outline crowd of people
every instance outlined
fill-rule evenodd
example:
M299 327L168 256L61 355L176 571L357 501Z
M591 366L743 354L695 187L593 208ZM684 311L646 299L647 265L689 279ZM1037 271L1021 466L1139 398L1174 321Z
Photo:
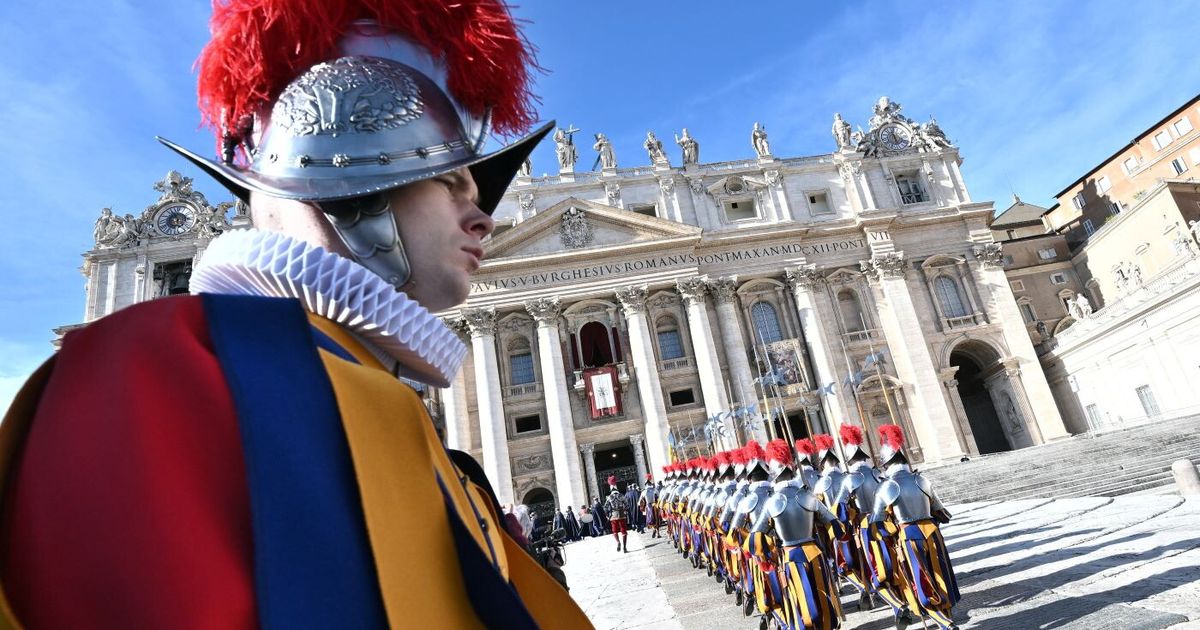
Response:
M862 429L846 424L840 430L840 450L830 434L796 441L794 447L780 438L763 446L751 440L745 447L668 465L647 519L654 534L663 524L675 549L722 584L747 616L760 615L763 629L772 624L785 629L837 629L844 621L840 592L843 582L859 592L859 609L873 609L880 600L891 607L896 629L927 619L945 630L954 629L952 610L960 595L940 527L951 518L926 479L910 467L899 426L881 426L878 460L864 447Z

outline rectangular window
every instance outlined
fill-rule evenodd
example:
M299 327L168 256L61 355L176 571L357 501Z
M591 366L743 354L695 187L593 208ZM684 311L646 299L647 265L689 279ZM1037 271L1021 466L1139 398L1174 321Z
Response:
M1171 161L1171 165L1176 175L1180 175L1188 170L1188 167L1182 157L1176 158Z
M1193 127L1188 118L1184 117L1174 123L1173 126L1177 136L1182 136L1192 131Z
M526 384L535 382L535 375L532 355L528 353L510 355L510 360L511 385L515 385Z
M671 391L669 394L670 405L673 407L691 404L695 403L694 391L690 389Z
M1082 209L1085 205L1084 196L1083 192L1079 192L1073 197L1072 201L1074 206L1078 209Z
M1191 148L1188 154L1190 162L1194 166L1200 165L1200 148Z
M754 201L747 199L745 200L733 201L724 203L725 214L728 221L738 221L742 220L753 219L757 217Z
M1137 158L1131 156L1124 161L1123 164L1126 173L1131 174L1137 169L1139 164Z
M806 193L811 210L813 214L826 214L834 212L828 202L827 194L823 192L811 192Z
M629 210L633 212L647 216L653 217L657 217L656 204L638 204L629 206Z
M1085 219L1083 222L1083 226L1087 235L1089 236L1095 233L1095 228L1093 222L1089 219Z
M665 330L657 333L661 360L668 360L682 358L684 354L682 346L680 334L678 330Z
M1110 190L1112 186L1111 182L1107 176L1101 176L1096 182L1096 186L1099 194L1105 194Z
M1109 210L1110 214L1114 216L1120 214L1123 208L1119 201L1111 201L1109 204Z
M1101 422L1101 417L1097 404L1090 404L1085 407L1088 423L1091 427L1095 427L1099 426Z
M1158 416L1160 412L1157 403L1149 385L1144 385L1139 387L1135 390L1138 396L1146 416L1151 417Z
M164 297L189 293L190 275L192 271L192 260L158 263L154 264L153 278L155 282L157 297Z
M1014 280L1010 282L1011 290L1017 292L1024 291L1025 289L1024 285L1022 280Z
M1056 250L1053 248L1044 248L1038 250L1038 255L1040 259L1045 260L1053 260L1056 256Z
M1153 141L1156 149L1160 150L1171 144L1171 137L1168 131L1164 130L1154 136Z
M897 175L895 179L897 187L901 197L902 203L906 205L924 202L928 200L919 180L915 174L907 174L905 175Z
M1050 275L1050 280L1052 284L1057 285L1065 284L1067 280L1065 273L1057 272Z
M1019 307L1026 323L1034 323L1037 321L1036 316L1030 303L1020 303Z
M524 433L540 431L541 427L540 415L529 415L515 418L514 421L516 433Z

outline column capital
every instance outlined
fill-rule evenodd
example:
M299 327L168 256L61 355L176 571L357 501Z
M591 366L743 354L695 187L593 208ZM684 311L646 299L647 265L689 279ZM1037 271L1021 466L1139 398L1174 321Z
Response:
M677 290L682 296L686 303L703 302L708 289L708 276L693 276L693 277L677 279L676 284Z
M472 336L494 336L496 331L496 312L494 307L486 307L484 308L470 308L461 310L461 315Z
M646 285L630 286L615 290L615 296L620 303L623 311L626 317L639 313L644 313L646 308L646 302L648 290Z
M972 248L972 252L977 260L981 262L985 268L990 268L994 269L1003 267L1003 248L1002 244L993 242L976 245Z
M445 325L458 336L461 340L465 340L469 339L470 332L467 323L463 317L452 317L444 320Z
M715 303L720 304L736 302L737 298L736 290L738 277L734 275L717 278L710 280L708 284L709 292L713 295Z
M868 260L860 261L860 268L864 274L877 281L885 279L904 278L906 260L902 251L877 254Z
M594 454L596 444L591 442L583 442L578 445L581 453L587 456L593 456Z
M562 310L559 298L555 297L545 297L526 301L524 305L526 309L535 320L539 326L556 327Z
M1001 362L1005 369L1006 375L1009 377L1018 377L1021 373L1020 359L1017 357L1011 357L1006 359L1002 359Z
M818 287L826 282L826 278L820 272L814 264L807 264L791 268L785 268L785 276L788 286L794 291L810 291Z
M628 438L631 444L637 447L641 446L644 440L644 435L635 433L636 434L631 434Z

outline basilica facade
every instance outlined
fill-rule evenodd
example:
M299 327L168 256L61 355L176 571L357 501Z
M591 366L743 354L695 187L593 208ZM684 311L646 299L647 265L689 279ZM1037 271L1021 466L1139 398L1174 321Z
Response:
M466 305L441 314L471 350L452 386L423 392L448 446L470 452L481 462L502 502L576 507L604 494L609 474L629 482L657 474L669 460L776 437L797 438L850 423L863 425L874 449L875 427L892 422L904 428L913 460L930 463L1044 443L1067 435L1002 265L1004 257L989 228L992 203L973 201L961 176L959 152L933 120L919 124L903 114L900 105L883 97L863 121L867 131L852 132L850 122L834 116L832 152L804 157L774 156L765 127L754 124L745 160L701 162L699 141L683 130L677 154L650 132L636 166L622 166L604 134L576 146L576 128L556 132L557 174L534 178L527 164L496 211L497 230L484 244L486 253ZM186 290L189 270L212 237L249 222L241 208L231 202L211 206L187 179L173 172L155 186L161 197L137 215L103 212L96 225L96 248L84 255L88 291L85 323L135 302ZM599 171L576 170L580 154L594 151Z

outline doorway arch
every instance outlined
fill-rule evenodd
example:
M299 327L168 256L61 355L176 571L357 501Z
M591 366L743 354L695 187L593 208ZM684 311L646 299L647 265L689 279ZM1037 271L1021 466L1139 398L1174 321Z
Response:
M949 358L950 366L958 368L955 374L957 392L959 396L978 451L980 455L1013 450L1013 446L1002 422L986 383L987 377L1002 368L999 354L987 344L974 340L964 342L953 349Z
M542 487L536 487L526 492L521 502L526 505L534 516L535 525L540 528L545 526L552 521L555 511L555 500L551 491Z

